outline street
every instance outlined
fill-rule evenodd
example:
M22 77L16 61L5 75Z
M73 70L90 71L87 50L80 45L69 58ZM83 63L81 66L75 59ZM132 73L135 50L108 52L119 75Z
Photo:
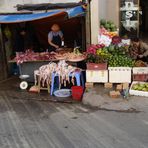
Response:
M28 92L24 92L18 91L14 86L17 84L11 82L4 83L0 84L0 148L148 148L148 109L138 113L127 113L107 111L100 110L96 108L92 108L83 105L79 103L55 103L48 101L35 101L34 97L38 96L38 94L29 94ZM28 97L33 99L28 101ZM12 85L7 85L9 83Z

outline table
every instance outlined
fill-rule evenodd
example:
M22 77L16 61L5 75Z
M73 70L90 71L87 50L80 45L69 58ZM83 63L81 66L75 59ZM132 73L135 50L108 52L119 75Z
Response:
M42 61L32 61L22 62L24 63L17 65L19 66L19 70L21 75L27 75L31 76L26 80L29 82L34 82L34 71L39 69L42 65L45 65L51 62L56 62L56 64L59 60L46 61L40 60ZM68 64L81 68L82 68L80 65L84 66L84 63L81 63L84 61L76 62L69 62L67 61ZM12 60L10 61L8 62L10 63L16 63L16 62Z

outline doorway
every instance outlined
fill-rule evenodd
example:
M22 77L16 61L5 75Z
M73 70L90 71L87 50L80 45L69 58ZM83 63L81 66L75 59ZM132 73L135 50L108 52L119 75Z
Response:
M140 16L139 14L140 18L140 24L139 28L140 38L146 42L148 43L148 0L140 0Z

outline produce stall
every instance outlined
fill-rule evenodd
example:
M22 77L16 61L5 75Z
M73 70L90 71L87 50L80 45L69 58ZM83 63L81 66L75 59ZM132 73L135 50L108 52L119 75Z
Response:
M147 87L148 75L148 63L141 58L142 59L139 58L144 56L138 56L143 54L147 50L145 49L141 50L133 44L130 38L126 37L121 38L118 34L118 30L116 26L110 21L105 20L101 20L100 24L101 24L100 32L99 33L98 44L96 45L90 45L87 49L87 59L86 82L86 88L90 88L94 86L93 84L96 83L103 83L105 88L103 89L107 89L112 90L108 93L113 98L115 98L121 96L127 97L129 94L132 95L147 96L148 91ZM131 89L130 87L131 84Z

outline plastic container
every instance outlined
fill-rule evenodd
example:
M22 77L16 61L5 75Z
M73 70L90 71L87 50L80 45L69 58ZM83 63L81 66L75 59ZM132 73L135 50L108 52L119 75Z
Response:
M146 82L148 79L148 74L133 74L133 81L141 81Z
M108 70L86 70L86 80L87 82L100 83L107 83L108 81Z
M132 68L128 67L110 67L108 68L109 70L109 82L112 83L131 83Z
M143 81L144 82L148 80L148 67L134 67L133 70L133 81Z
M92 63L87 63L87 70L107 70L107 63L98 63L100 64Z
M143 84L147 84L145 82L133 81L133 82L130 88L130 92L129 90L130 95L140 96L147 97L148 97L148 92L144 91L134 90L132 89L134 84L138 84L136 83Z
M74 100L81 101L82 99L83 94L84 90L82 86L72 86L71 90L72 88L72 97Z

